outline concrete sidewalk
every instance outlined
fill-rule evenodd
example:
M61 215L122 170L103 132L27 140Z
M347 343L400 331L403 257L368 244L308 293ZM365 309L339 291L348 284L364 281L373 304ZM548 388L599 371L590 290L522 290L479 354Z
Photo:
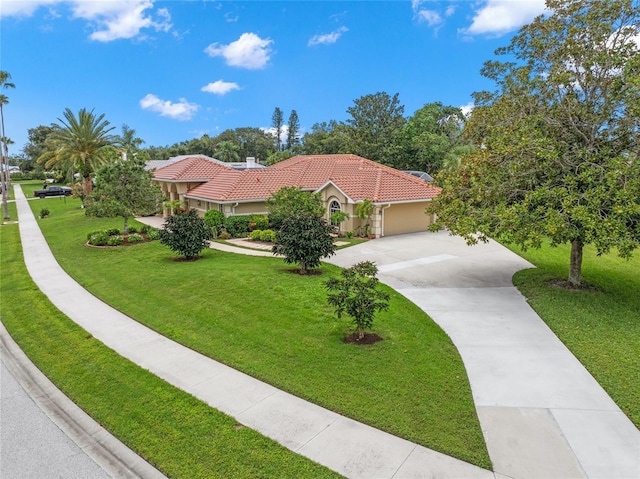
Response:
M86 291L63 271L54 258L20 189L16 186L16 195L20 230L26 266L35 283L61 311L99 340L125 357L213 407L234 417L239 422L277 441L290 449L350 478L466 478L491 479L496 477L493 473L362 424L288 394L171 341L110 307Z

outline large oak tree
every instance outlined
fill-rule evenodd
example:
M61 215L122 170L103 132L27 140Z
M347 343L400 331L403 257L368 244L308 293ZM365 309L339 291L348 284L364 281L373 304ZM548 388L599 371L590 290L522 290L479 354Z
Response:
M639 144L640 60L639 47L640 3L636 0L547 0L549 14L537 18L518 32L508 47L497 50L495 54L507 56L508 61L487 61L481 73L497 83L497 91L475 93L476 106L464 132L476 140L481 147L468 157L459 169L438 179L444 191L429 210L439 215L436 225L445 226L471 243L492 237L526 247L538 247L547 239L553 246L569 243L571 247L568 282L573 286L581 285L582 252L585 245L592 244L600 255L613 249L626 258L640 245L640 175Z

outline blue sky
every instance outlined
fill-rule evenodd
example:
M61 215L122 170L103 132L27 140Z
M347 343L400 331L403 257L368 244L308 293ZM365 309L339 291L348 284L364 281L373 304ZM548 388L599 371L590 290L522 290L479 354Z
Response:
M274 107L282 109L286 123L292 108L298 112L302 134L318 122L348 119L347 109L360 97L382 91L398 95L408 117L425 104L436 101L466 108L472 106L471 93L494 86L479 75L483 62L492 59L495 48L506 45L517 29L544 11L544 0L412 1L200 1L112 0L108 1L0 0L0 69L10 72L17 88L5 91L10 102L5 108L5 134L15 142L10 152L18 153L27 141L27 129L56 122L67 106L75 112L84 107L103 113L119 134L122 123L131 126L148 146L163 146L207 134L214 136L225 130L241 127L269 128Z

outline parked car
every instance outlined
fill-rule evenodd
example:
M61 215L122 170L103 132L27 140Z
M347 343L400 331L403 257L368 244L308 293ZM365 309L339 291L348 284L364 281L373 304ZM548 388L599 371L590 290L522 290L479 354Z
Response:
M68 187L51 186L44 189L34 190L34 197L44 198L48 196L70 196L72 193L72 189Z

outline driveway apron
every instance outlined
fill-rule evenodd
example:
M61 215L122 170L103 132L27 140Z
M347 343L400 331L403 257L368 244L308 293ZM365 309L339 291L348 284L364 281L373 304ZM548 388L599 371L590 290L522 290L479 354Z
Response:
M445 232L412 234L386 237L341 250L329 262L345 267L366 260L374 261L379 267L379 279L418 305L444 329L458 348L467 370L478 415L497 477L525 478L640 478L640 432L611 399L595 380L538 316L512 283L511 278L516 271L534 266L495 242L471 246Z

